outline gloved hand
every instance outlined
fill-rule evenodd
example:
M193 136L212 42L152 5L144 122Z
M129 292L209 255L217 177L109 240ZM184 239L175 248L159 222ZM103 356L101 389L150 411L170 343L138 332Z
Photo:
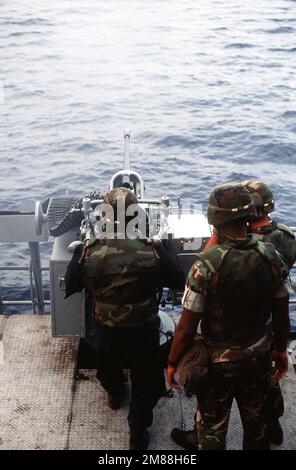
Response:
M67 270L65 276L65 284L66 288L65 293L65 299L75 293L80 292L84 288L83 269L83 265L80 261L84 247L83 243L77 245L74 249L74 254L73 252L72 258L67 267Z
M278 381L282 379L287 372L288 370L288 359L286 351L282 351L282 352L276 350L272 350L272 358L275 363L275 367L272 376L273 381Z

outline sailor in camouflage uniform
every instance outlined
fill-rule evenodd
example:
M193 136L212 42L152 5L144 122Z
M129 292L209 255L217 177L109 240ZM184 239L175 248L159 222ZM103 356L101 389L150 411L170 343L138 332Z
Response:
M266 312L271 311L275 336L274 356L275 364L275 378L280 379L287 370L287 361L286 348L289 332L288 295L284 282L287 273L285 265L272 245L258 241L247 233L247 223L253 210L251 196L243 185L226 184L215 188L210 195L208 211L208 221L217 229L220 242L207 251L197 255L197 261L192 267L189 273L183 299L184 310L177 328L169 358L168 379L171 386L177 386L174 377L178 363L191 346L200 321L202 333L211 359L209 381L207 386L201 390L192 390L198 397L197 429L196 441L199 449L225 449L228 424L233 398L237 402L244 430L243 449L269 449L269 440L266 434L266 425L264 413L264 406L271 378L271 359L270 346L265 323ZM177 430L179 437L181 433L186 441L186 431Z
M152 424L153 408L164 391L164 376L159 354L159 324L157 294L157 289L164 286L183 289L185 282L183 271L175 264L163 248L141 238L129 239L126 234L126 226L131 218L125 216L125 224L121 225L121 218L118 212L118 203L121 197L124 211L132 204L137 204L137 199L134 193L126 188L116 188L105 194L104 203L112 206L115 218L113 238L93 239L88 243L84 259L84 267L85 285L92 293L94 301L94 313L96 324L98 369L97 376L109 397L109 406L114 409L120 408L124 381L123 368L129 368L131 372L131 398L128 419L130 427L130 449L146 449L149 442L149 435L146 428Z
M274 196L269 187L263 181L246 181L242 183L250 193L256 208L256 216L251 220L249 228L250 232L254 234L257 240L265 242L272 243L283 258L289 270L291 269L296 259L296 241L295 236L292 230L284 224L280 224L274 221L269 218L269 213L275 210ZM278 445L282 443L283 439L283 432L278 419L284 414L284 403L280 387L278 382L273 382L271 387L267 399L265 411L269 437L271 442Z

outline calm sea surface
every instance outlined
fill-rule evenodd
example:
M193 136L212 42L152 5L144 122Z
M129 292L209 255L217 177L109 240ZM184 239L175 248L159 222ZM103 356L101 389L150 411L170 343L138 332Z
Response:
M78 0L50 2L46 0L0 1L0 180L0 210L32 208L35 200L54 195L83 195L93 190L106 190L111 175L121 168L123 151L123 127L132 128L132 168L143 175L146 185L146 195L156 197L165 193L172 197L180 195L184 202L197 203L205 202L212 187L218 183L253 178L264 179L273 189L277 205L276 218L296 227L295 200L296 171L296 2L291 0L258 0L250 2L243 0ZM2 262L24 262L28 251L23 247L6 247L2 248ZM16 292L21 284L28 282L20 276L2 276L2 294L8 287ZM50 248L44 245L42 250L47 256Z

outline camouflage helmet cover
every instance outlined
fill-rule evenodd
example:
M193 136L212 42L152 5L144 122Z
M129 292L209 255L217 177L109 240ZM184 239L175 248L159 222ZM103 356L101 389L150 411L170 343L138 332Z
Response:
M137 198L133 191L130 190L124 187L119 187L111 190L106 193L104 197L103 203L108 204L110 204L116 211L118 199L123 198L124 198L124 200L125 210L129 205L133 204L137 204L138 202Z
M275 207L273 194L269 187L262 181L249 180L242 183L247 189L250 193L257 211L257 215L260 216L264 214L267 214L275 210Z
M217 186L213 189L210 195L207 215L209 224L216 226L219 226L241 218L250 217L253 213L254 208L251 196L246 188L241 184L226 184Z
M95 225L95 234L96 238L113 238L114 234L114 230L118 231L126 228L126 225L134 216L135 209L132 208L132 215L128 215L127 209L132 205L137 205L138 201L136 195L130 190L124 187L118 187L112 189L106 193L101 204L98 205L95 210L95 217L97 221L101 221L104 225Z

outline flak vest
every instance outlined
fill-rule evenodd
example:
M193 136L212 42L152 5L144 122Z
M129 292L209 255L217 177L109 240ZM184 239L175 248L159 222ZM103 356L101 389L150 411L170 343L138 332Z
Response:
M205 313L202 320L201 326L203 334L208 341L234 348L245 348L259 340L265 333L265 317L270 308L271 302L277 286L284 278L284 269L283 264L273 245L256 241L253 236L247 244L227 244L217 245L197 256L208 271L210 280L208 289Z
M156 319L158 310L156 295L156 289L159 284L159 261L153 245L146 241L142 240L116 239L91 240L87 248L84 264L84 272L85 284L92 292L95 302L94 317L105 325L111 327L128 327L140 325Z

